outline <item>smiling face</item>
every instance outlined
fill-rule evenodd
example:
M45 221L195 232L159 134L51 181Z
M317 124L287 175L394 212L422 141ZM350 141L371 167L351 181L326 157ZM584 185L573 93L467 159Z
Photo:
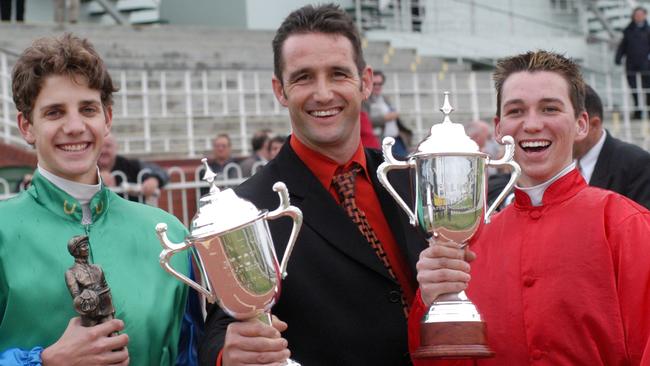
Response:
M556 72L542 71L531 72L522 71L511 74L503 84L500 110L502 116L495 117L496 133L499 139L506 135L510 135L516 140L515 159L520 165L523 171L518 183L522 187L534 186L547 181L572 162L572 149L574 142L584 139L588 130L587 113L583 111L577 114L570 100L568 82Z
M320 33L292 34L285 42L282 48L282 59L285 60L282 72L282 81L274 77L273 82L273 90L279 102L289 109L294 136L307 146L327 156L340 163L346 162L352 155L360 143L359 117L361 109L361 102L370 94L372 86L372 70L368 67L359 72L354 61L354 52L351 42L344 36Z
M21 133L26 141L35 146L39 165L48 171L60 177L80 183L97 184L97 160L103 144L104 137L109 133L112 119L112 111L101 104L100 91L88 88L86 80L82 77L73 78L62 75L53 75L46 77L32 110L32 121L28 121L24 113L18 112L18 123Z

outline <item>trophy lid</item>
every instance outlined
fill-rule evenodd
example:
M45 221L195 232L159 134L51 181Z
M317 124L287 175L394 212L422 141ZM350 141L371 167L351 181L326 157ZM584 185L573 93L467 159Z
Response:
M192 221L189 234L193 237L203 237L224 232L257 219L261 213L251 202L240 197L231 189L220 191L215 181L216 175L209 166L206 158L201 159L206 169L203 179L210 184L210 192L199 199L199 206L198 211Z
M466 135L463 125L452 122L449 116L454 109L449 102L449 92L444 92L444 101L443 105L440 109L444 115L443 123L433 124L430 135L418 145L417 149L414 155L419 155L435 153L480 153L478 145L470 137Z

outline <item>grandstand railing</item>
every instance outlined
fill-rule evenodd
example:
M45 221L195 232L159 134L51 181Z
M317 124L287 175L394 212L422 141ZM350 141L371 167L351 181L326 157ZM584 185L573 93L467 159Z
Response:
M268 128L278 134L289 134L291 128L287 111L280 106L271 89L271 70L208 69L204 70L111 70L112 75L120 89L114 96L113 129L123 153L128 155L190 157L205 155L211 148L211 139L218 133L228 132L232 137L234 155L247 156L250 149L248 141L256 130ZM440 108L444 91L450 91L454 108L453 120L462 123L481 118L490 120L494 114L496 98L489 71L443 72L388 72L384 92L395 106L403 122L414 130L414 141L419 141L427 135L431 125L441 121ZM584 77L601 95L607 115L605 123L613 124L618 136L648 149L648 106L641 105L642 122L629 120L634 109L625 75L620 67L609 73L586 72ZM15 107L11 95L10 65L16 56L0 50L0 136L6 143L25 144L17 128Z

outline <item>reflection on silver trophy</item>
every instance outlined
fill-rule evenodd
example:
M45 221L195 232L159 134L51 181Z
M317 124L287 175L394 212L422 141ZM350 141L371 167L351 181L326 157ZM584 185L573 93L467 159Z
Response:
M212 172L207 163L207 159L202 159L206 172L204 178L211 185L209 193L200 199L199 209L192 222L189 236L180 244L172 243L166 236L167 224L161 223L156 226L157 234L164 248L159 259L162 267L171 274L198 291L211 303L217 302L222 309L234 318L241 320L256 318L271 326L271 309L279 297L281 280L286 276L286 270L288 261L302 223L302 212L296 207L290 205L288 191L284 183L276 182L272 189L280 195L280 205L276 210L269 212L265 210L260 211L250 202L238 197L232 189L219 190L215 181L216 174ZM293 227L281 262L279 265L267 221L288 215L293 221ZM175 254L191 247L199 263L199 270L204 287L171 267L170 259ZM286 365L294 366L299 364L292 360L287 360Z
M444 104L441 110L445 116L443 122L433 126L430 134L405 161L395 160L391 151L394 139L385 137L383 144L384 163L380 165L377 172L379 180L408 215L413 226L418 225L438 243L452 243L463 248L475 234L483 221L487 224L491 215L511 190L520 174L520 167L514 160L514 141L511 136L506 136L501 140L505 147L504 156L498 160L491 160L488 155L479 151L478 145L467 136L462 125L452 122L449 115L453 110L449 102L449 93L445 92ZM417 358L472 358L489 357L494 354L487 346L484 324L475 306L463 292L456 294L447 294L439 297L431 306L421 322L421 347L412 355ZM395 169L414 169L415 185L415 201L411 209L386 179L388 172ZM512 171L509 183L486 212L486 171L488 167L510 166Z

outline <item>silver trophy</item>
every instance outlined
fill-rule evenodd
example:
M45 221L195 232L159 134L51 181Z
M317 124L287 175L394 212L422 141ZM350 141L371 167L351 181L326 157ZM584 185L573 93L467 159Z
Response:
M505 154L500 160L491 160L488 155L479 151L478 145L465 134L463 125L451 122L449 115L453 110L449 102L449 93L445 91L443 108L444 121L431 127L431 133L405 161L396 160L392 154L393 139L388 137L383 140L383 151L385 162L380 165L377 172L379 180L409 217L412 225L418 225L435 239L435 243L453 243L462 249L478 230L482 222L487 224L491 215L511 190L520 174L520 167L513 159L515 146L512 136L506 136L501 140L505 147ZM417 358L472 358L489 357L494 354L486 345L485 326L476 307L467 297L464 291L457 294L447 294L437 298L423 318L421 328L421 347L412 355ZM512 169L510 181L486 212L486 170L488 166L497 167L509 165ZM415 169L415 201L412 209L393 188L387 178L388 172L395 169Z
M287 264L302 224L302 212L296 207L290 205L288 191L284 183L276 182L272 188L280 196L280 206L274 211L260 211L250 202L238 197L232 189L220 191L215 182L216 175L207 164L207 159L201 159L206 169L204 179L211 185L209 194L202 197L199 202L199 209L192 221L189 236L180 244L172 243L166 235L167 225L163 223L156 225L156 231L163 248L159 258L161 266L172 275L201 293L211 303L217 302L222 309L231 316L239 320L257 319L271 326L271 309L279 297L281 280L286 277ZM293 227L281 262L279 265L267 221L288 215L293 221ZM193 250L197 260L202 283L204 287L171 267L170 260L173 255L187 249ZM285 365L300 366L295 361L288 359Z

